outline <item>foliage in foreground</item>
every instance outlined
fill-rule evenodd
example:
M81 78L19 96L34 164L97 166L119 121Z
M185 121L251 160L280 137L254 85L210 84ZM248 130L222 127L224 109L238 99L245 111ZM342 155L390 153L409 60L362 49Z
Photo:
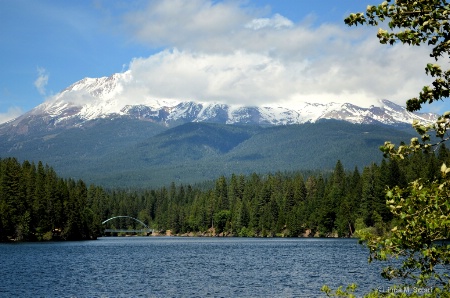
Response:
M442 176L431 179L414 179L406 187L394 186L387 191L387 204L398 224L382 237L368 233L362 237L370 251L369 261L399 260L394 265L386 266L381 275L389 280L398 279L403 283L397 290L387 294L375 292L369 293L367 297L389 296L402 297L450 297L450 278L449 274L450 256L450 184L449 169L444 162L441 167ZM344 21L350 25L365 24L375 26L388 20L389 31L379 28L377 36L382 44L394 44L398 42L405 44L418 46L427 43L432 49L430 56L437 60L450 54L450 44L449 39L450 25L449 20L450 6L445 0L424 0L420 1L398 0L393 3L389 0L375 6L369 5L365 13L352 14ZM408 156L431 152L439 144L446 141L450 138L447 132L450 126L450 113L446 112L433 124L425 124L415 121L413 126L421 137L421 143L418 138L413 138L409 144L402 144L397 147L389 141L381 148L385 156L393 160L403 160ZM425 72L435 78L431 86L424 86L418 97L407 100L407 110L412 111L420 110L423 104L450 97L450 70L443 71L438 64L428 63ZM345 291L339 289L334 293L325 286L322 290L329 296L353 297L353 288L349 288ZM430 143L430 131L434 131L439 141L434 144ZM410 288L429 289L419 293L401 290Z

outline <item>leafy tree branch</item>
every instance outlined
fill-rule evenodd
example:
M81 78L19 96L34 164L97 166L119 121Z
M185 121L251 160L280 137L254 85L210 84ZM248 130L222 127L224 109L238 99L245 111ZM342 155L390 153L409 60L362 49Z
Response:
M450 50L450 21L449 23L450 6L447 1L439 0L424 0L420 1L402 0L393 1L389 0L377 5L368 5L365 13L352 13L345 19L345 23L351 26L362 25L377 26L381 24L387 25L387 29L379 29L377 35L380 43L393 45L398 42L409 45L418 46L425 44L431 46L431 51L430 56L437 61L442 57L448 57ZM424 70L427 74L435 78L430 86L424 86L417 97L407 100L407 109L412 112L420 110L423 103L431 103L438 100L442 100L449 97L450 81L450 70L443 71L439 65L429 63Z

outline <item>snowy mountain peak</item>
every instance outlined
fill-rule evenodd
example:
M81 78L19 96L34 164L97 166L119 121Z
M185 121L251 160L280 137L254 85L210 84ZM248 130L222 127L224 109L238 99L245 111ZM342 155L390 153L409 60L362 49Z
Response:
M48 128L60 126L71 127L81 125L88 121L103 118L110 118L125 117L153 122L168 126L189 122L210 122L232 124L286 125L317 121L321 119L334 119L363 124L378 123L391 125L410 124L414 118L426 122L432 122L437 116L433 114L407 112L405 108L385 99L380 100L378 105L365 108L349 103L300 103L294 108L275 104L264 106L229 105L218 102L203 102L168 99L157 99L149 96L150 92L136 80L132 76L130 72L124 72L107 77L97 78L87 78L80 80L29 112L7 124L17 125L22 122L26 123L27 119L39 117L47 124Z

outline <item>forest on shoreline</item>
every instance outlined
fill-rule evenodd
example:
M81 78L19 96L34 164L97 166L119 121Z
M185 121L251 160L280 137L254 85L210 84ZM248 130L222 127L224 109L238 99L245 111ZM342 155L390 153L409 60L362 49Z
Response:
M392 215L386 205L385 187L406 186L407 182L421 178L427 180L439 178L439 165L450 160L450 152L443 144L435 154L416 154L403 160L384 160L379 164L374 163L361 169L345 170L344 166L338 159L334 170L322 173L294 172L222 176L212 182L201 185L175 185L175 183L155 189L107 189L94 185L87 186L82 180L60 178L50 166L28 161L21 163L15 158L0 159L0 241L85 240L101 236L104 227L101 222L114 216L124 215L136 218L145 223L159 233L169 231L173 235L210 235L252 237L300 237L305 236L328 237L354 237L366 229L381 235L392 226ZM137 222L129 218L119 218L108 223L109 228L141 228Z

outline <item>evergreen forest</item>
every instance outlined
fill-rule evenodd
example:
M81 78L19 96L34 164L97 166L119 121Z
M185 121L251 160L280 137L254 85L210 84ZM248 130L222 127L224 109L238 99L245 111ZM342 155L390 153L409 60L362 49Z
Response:
M203 235L257 237L297 237L301 236L336 237L355 237L364 230L381 235L392 226L392 214L386 205L386 187L406 187L407 181L439 179L441 163L450 164L450 151L442 144L435 154L418 153L402 160L382 160L380 164L373 163L361 170L356 167L348 171L339 159L332 171L314 172L281 172L261 174L221 176L214 181L193 185L176 184L150 189L107 189L94 185L87 186L82 180L65 179L58 177L54 170L47 165L25 161L21 163L15 158L0 159L0 241L76 240L94 239L102 234L102 221L115 216L124 215L136 218L145 223L158 233L165 234L169 229L172 235ZM141 228L137 222L128 218L119 218L106 224L111 228Z

